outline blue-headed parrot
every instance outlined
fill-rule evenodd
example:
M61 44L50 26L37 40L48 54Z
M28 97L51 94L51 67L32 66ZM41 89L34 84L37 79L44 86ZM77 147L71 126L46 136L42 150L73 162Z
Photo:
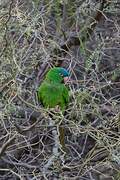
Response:
M50 70L49 71L46 75L45 79L44 80L38 89L38 98L42 103L45 108L54 108L54 107L59 105L60 109L63 111L65 108L69 101L69 92L67 87L66 87L64 83L69 79L69 72L64 68L59 67L55 67Z
M68 71L64 68L60 67L55 67L51 69L47 72L47 73L44 80L43 81L38 89L38 100L42 103L45 108L55 108L59 106L61 112L65 112L64 111L69 101L69 91L66 85L66 82L69 81L69 77L70 75ZM61 145L64 146L64 132L63 128L59 128L59 137Z

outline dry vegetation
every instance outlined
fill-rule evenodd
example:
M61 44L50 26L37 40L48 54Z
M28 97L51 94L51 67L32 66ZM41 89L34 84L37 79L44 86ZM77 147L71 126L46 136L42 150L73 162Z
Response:
M60 0L5 0L0 2L0 85L0 94L1 98L0 105L0 179L5 180L21 179L22 180L63 179L80 180L120 180L120 98L120 7L120 3L116 0L105 1L85 0ZM42 80L47 69L55 65L59 65L68 68L71 74L73 80L70 85L70 89L71 99L64 115L63 125L65 129L65 139L67 152L64 158L60 157L55 159L50 164L51 156L53 155L54 139L51 132L53 127L48 126L48 115L45 109L38 102L36 94L36 90ZM96 25L95 18L97 12L101 12L102 15ZM99 10L101 2L105 2L102 10Z

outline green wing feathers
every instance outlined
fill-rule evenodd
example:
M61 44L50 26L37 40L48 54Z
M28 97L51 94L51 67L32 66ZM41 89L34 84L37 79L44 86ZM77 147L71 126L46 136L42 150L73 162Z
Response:
M56 108L54 107L59 106L62 112L63 111L64 111L69 101L69 92L67 88L63 83L64 81L64 76L65 78L68 74L66 70L62 68L53 68L47 73L45 78L42 83L38 89L38 100L42 103L45 108ZM63 127L59 127L59 137L60 143L63 149L65 149L65 134L64 129Z
M53 108L58 105L62 109L60 110L64 110L69 100L69 92L67 88L64 84L52 82L47 82L44 80L40 87L38 89L38 98L44 106L44 107L49 108Z

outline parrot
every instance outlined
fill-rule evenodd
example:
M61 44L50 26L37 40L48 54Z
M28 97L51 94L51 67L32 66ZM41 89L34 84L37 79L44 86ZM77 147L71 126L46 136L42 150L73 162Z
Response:
M65 85L69 82L70 78L70 74L65 68L61 67L52 67L47 73L45 77L45 78L41 84L38 88L38 101L40 101L44 107L49 109L59 107L60 111L63 112L64 112L67 105L69 101L69 90L67 86ZM61 146L64 148L64 131L62 127L60 128L59 129L59 138Z
M66 82L69 81L69 72L64 68L60 67L57 67L50 69L46 75L46 76L42 83L38 89L38 98L45 108L53 108L57 106L59 106L61 111L64 111L69 101L69 91L67 87L65 85Z

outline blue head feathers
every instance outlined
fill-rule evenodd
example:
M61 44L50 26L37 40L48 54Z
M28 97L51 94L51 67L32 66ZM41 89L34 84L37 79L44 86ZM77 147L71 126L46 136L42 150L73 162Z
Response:
M60 67L59 70L59 71L61 74L62 75L64 76L62 77L66 77L70 76L70 74L65 68Z
M65 68L59 67L55 67L51 69L50 69L46 75L46 79L52 82L52 81L55 82L62 82L63 81L65 77L69 77L70 75L70 74Z

